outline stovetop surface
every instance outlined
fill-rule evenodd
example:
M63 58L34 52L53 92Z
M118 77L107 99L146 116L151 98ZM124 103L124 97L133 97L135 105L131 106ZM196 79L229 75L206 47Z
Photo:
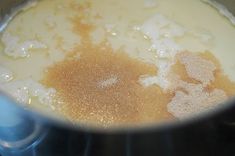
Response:
M184 138L183 136L181 140L187 141L188 145L184 147L177 145L177 142L166 133L165 135L163 134L159 140L162 140L162 146L153 142L154 134L148 134L141 136L136 136L131 134L121 135L118 137L113 135L107 136L102 135L98 134L76 133L72 133L67 131L59 130L48 131L48 135L37 144L31 146L31 147L24 151L9 152L9 151L0 150L1 156L154 156L158 155L165 156L176 156L180 155L182 156L186 155L195 156L235 156L235 133L234 129L226 129L222 128L216 133L207 133L195 132L195 134L199 134L198 139L197 147L195 147L195 140L191 140L190 137ZM203 136L207 134L212 136L208 138L206 138ZM106 138L104 141L104 137Z

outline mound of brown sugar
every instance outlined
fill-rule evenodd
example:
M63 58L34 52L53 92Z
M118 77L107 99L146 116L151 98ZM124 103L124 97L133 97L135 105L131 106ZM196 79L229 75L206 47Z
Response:
M88 124L100 125L105 127L119 125L152 123L173 118L173 116L167 111L166 104L170 102L173 94L165 94L159 86L151 86L146 88L139 84L139 78L143 75L148 75L152 76L157 74L157 68L153 65L147 64L139 60L130 57L122 50L115 51L110 47L106 41L98 45L93 44L90 34L96 27L83 19L89 15L83 9L89 9L89 5L85 5L71 8L80 11L79 15L71 19L74 32L80 36L81 40L81 44L76 45L73 51L68 53L67 59L50 67L44 77L43 82L45 85L56 89L57 93L57 101L60 102L55 104L58 111L70 121ZM71 5L76 6L76 4Z
M166 104L170 102L172 95L170 94L165 94L159 86L151 86L146 88L139 83L139 78L143 75L156 75L157 71L156 67L153 65L147 64L139 60L130 57L122 51L114 52L110 47L103 45L92 45L86 44L86 46L79 46L75 51L81 54L79 59L69 59L58 63L49 68L43 82L48 86L56 89L58 98L62 103L60 106L61 113L70 120L76 122L83 122L89 124L99 124L103 126L115 125L132 124L151 123L172 118L172 115L167 110Z

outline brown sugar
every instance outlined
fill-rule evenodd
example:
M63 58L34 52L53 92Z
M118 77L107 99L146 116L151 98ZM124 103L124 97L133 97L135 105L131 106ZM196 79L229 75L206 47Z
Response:
M157 68L153 65L147 64L139 60L130 57L124 52L120 51L114 51L105 41L98 45L93 45L89 34L95 27L84 19L84 8L77 7L81 11L80 15L72 19L74 32L78 34L81 38L81 44L76 46L75 50L67 54L67 59L52 66L48 69L42 82L49 87L55 88L57 92L57 98L60 102L55 104L61 114L71 121L76 122L105 126L131 124L152 123L172 118L174 117L167 111L166 105L170 102L173 95L171 94L165 94L159 86L151 86L146 88L139 84L139 78L143 75L157 75ZM79 59L75 57L79 55ZM90 7L84 7L88 9Z
M157 86L152 86L145 89L139 82L140 75L156 75L157 71L154 65L147 64L135 59L131 58L123 52L114 52L110 47L102 45L102 46L87 45L82 48L78 48L77 52L81 54L79 59L70 59L60 62L49 68L47 73L43 82L48 86L57 89L58 97L62 101L61 108L63 114L72 121L77 121L98 124L105 126L112 124L136 124L154 122L172 118L165 105L170 102L172 95L163 93L162 89Z

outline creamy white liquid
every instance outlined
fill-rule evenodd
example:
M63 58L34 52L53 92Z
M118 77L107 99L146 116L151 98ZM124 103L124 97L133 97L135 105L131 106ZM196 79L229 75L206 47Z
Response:
M234 60L235 56L234 52L235 48L234 40L235 36L235 27L222 15L217 10L206 4L198 0L160 0L156 1L152 0L102 0L98 1L90 1L92 5L88 12L88 17L86 22L91 23L96 26L91 35L94 43L100 43L106 36L114 49L123 48L133 57L137 57L147 62L155 64L160 68L162 67L162 77L150 79L150 81L164 87L168 82L164 82L164 69L167 69L171 62L165 60L159 63L159 59L171 59L178 50L186 50L194 52L200 52L209 51L214 54L221 64L224 71L231 79L235 81L235 64ZM73 32L73 26L71 19L77 15L80 8L76 8L76 6L70 3L84 3L85 0L71 0L67 1L61 0L42 0L37 5L18 15L11 21L1 37L2 42L0 45L0 65L12 72L14 76L13 81L25 79L32 79L37 82L41 79L46 68L56 62L63 60L66 54L73 49L76 44L80 43L80 37ZM3 36L10 33L10 39L17 40L13 42L7 42ZM13 51L10 55L6 52L6 48L10 49L13 44L15 48L9 50ZM38 103L38 100L32 99L32 103ZM149 80L142 82L148 84ZM163 19L158 24L159 19ZM157 45L160 41L161 45ZM158 51L162 48L162 51Z

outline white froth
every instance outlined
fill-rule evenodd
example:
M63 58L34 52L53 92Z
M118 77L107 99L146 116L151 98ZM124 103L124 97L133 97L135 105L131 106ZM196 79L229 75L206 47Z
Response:
M114 76L112 77L111 77L105 80L100 81L98 84L99 87L101 88L105 88L115 85L118 81L118 77Z
M8 69L2 66L0 66L0 90L4 91L5 92L11 96L16 99L17 102L25 104L30 104L33 97L39 98L38 99L41 104L45 104L51 106L52 108L53 96L54 96L56 92L55 89L49 88L44 87L43 85L29 78L30 79L18 80L13 80L13 73Z
M17 58L28 57L29 55L30 50L35 49L44 49L48 47L44 44L36 40L29 40L24 42L20 42L20 39L16 36L11 35L10 33L4 32L2 36L1 40L5 46L4 51L5 54L14 58Z
M152 42L155 42L161 40L161 38L169 38L173 39L175 37L179 37L184 35L186 30L181 26L170 20L164 16L160 14L156 14L145 21L141 28L141 30L145 35L149 37Z
M184 66L188 76L193 79L197 80L200 84L189 83L182 80L179 75L171 73L169 78L171 83L169 90L174 91L175 95L171 101L167 106L169 112L173 114L176 117L181 119L196 114L215 108L219 104L226 100L228 97L225 91L217 88L210 91L206 89L210 82L214 81L215 79L214 71L216 70L216 65L212 61L204 59L204 58L189 52L184 52L177 54L176 59L181 62Z
M181 81L178 82L178 87L181 87L186 90L187 93L186 93L182 91L176 91L175 95L172 100L167 106L169 112L171 113L176 117L180 119L201 113L201 112L210 110L216 108L215 106L218 105L224 101L228 98L226 94L223 90L217 89L212 90L214 91L208 92L204 91L204 89L203 85L199 84L192 84Z
M169 83L166 77L169 70L174 61L174 57L178 52L182 50L182 49L179 44L176 43L175 39L178 37L182 37L186 33L186 29L173 21L160 14L156 14L145 21L143 25L142 25L140 29L142 33L150 39L151 43L150 51L156 51L156 55L158 59L156 63L157 66L159 71L158 70L158 75L150 78L141 79L141 83L146 86L148 86L152 84L157 84L164 89L167 89Z
M139 79L140 84L141 84L146 87L153 85L159 85L161 88L166 89L167 89L170 83L169 82L167 79L167 75L170 69L172 64L171 64L169 60L164 59L160 59L157 61L158 71L158 75L156 76L144 76L140 77L140 81Z
M200 57L186 52L187 53L182 52L184 53L179 54L178 59L182 64L184 64L186 71L189 77L190 77L201 82L204 85L202 86L206 86L211 83L210 82L214 81L214 73L216 69L216 68L215 64L211 61L204 59Z
M50 106L52 103L52 99L56 91L54 89L50 88L45 88L44 86L37 82L31 79L27 79L23 80L18 80L6 83L1 84L0 89L4 90L6 93L10 95L14 98L19 102L25 104L30 104L31 102L31 98L34 97L38 98L40 103L45 104Z
M12 80L13 78L13 73L9 70L6 68L2 66L0 66L0 83L8 82Z

